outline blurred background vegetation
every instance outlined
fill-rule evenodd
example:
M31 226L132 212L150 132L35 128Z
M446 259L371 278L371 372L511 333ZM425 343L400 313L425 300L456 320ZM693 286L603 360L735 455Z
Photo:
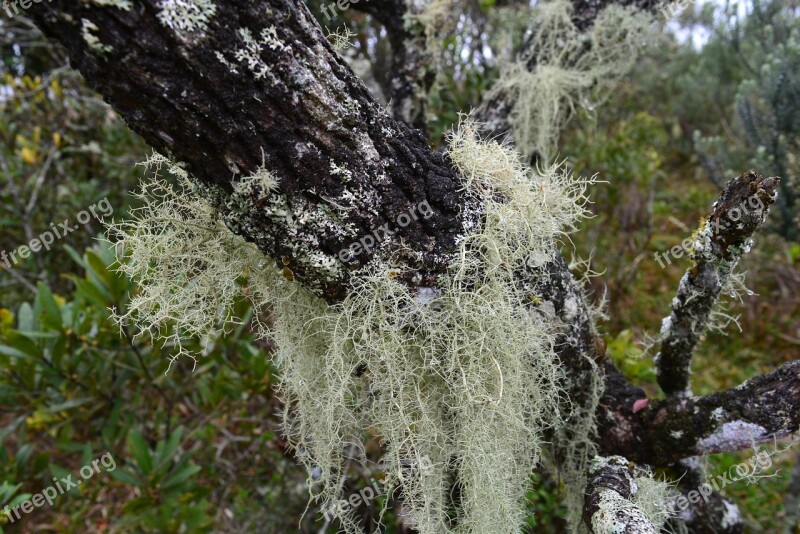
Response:
M105 452L112 452L118 466L12 524L0 513L0 532L294 532L336 532L314 508L307 509L306 475L285 448L277 416L281 403L270 388L276 377L269 344L255 342L245 325L223 339L204 340L195 347L204 354L195 371L185 362L165 374L171 349L109 321L109 309L123 310L136 285L115 272L113 246L102 239L103 226L94 220L60 241L52 251L38 253L9 269L0 263L0 508L18 503ZM730 387L797 357L800 344L800 244L798 240L800 165L800 30L798 3L786 0L742 4L696 3L665 25L661 19L643 58L613 97L601 107L578 108L562 140L559 153L579 175L598 174L603 181L592 192L594 216L564 249L599 301L604 301L609 319L601 324L611 357L632 381L659 397L646 342L656 333L688 261L684 257L663 268L653 259L690 235L728 180L748 169L782 177L780 202L743 265L752 294L728 302L727 313L738 321L708 335L694 359L694 391L703 394ZM133 207L128 192L135 188L149 150L69 67L62 51L46 42L26 19L0 21L0 250L10 251L107 196L119 220ZM481 0L460 16L458 33L445 42L442 70L429 96L431 139L437 145L462 112L478 104L523 29L526 7L506 1ZM800 524L783 509L799 451L791 450L774 458L777 475L753 485L740 482L724 489L742 508L751 532L800 532ZM345 55L378 95L386 87L388 43L379 23L351 9L330 21L319 19L332 32L346 25L357 34ZM528 532L562 532L564 527L559 482L543 472L533 475ZM711 473L721 473L753 452L709 457ZM404 532L402 506L392 502L384 520L386 532ZM352 492L380 473L364 469ZM375 518L383 498L363 509L364 516Z

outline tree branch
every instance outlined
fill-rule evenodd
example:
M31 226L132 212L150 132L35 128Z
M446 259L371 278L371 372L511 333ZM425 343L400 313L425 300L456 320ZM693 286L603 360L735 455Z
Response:
M35 5L29 10L39 27L66 47L74 65L138 133L156 149L185 164L188 171L201 182L214 186L214 199L232 230L258 245L265 254L275 259L287 275L334 302L347 294L351 273L380 255L394 262L410 285L430 286L449 263L448 255L466 226L477 223L479 208L466 197L461 179L442 155L432 152L422 134L387 116L362 83L333 50L304 4L298 0L235 1L216 3L216 11L204 27L173 29L161 22L161 2L144 0L131 10L58 0ZM256 171L262 162L279 179L280 191L267 198L251 198L247 206L237 205L230 194L237 180ZM348 256L347 248L367 236L377 243ZM372 239L379 228L394 232L389 239ZM406 226L396 224L402 214L414 215L414 220ZM416 209L424 202L429 217L420 217Z
M683 276L676 296L672 302L672 313L662 321L661 336L661 348L655 359L658 382L664 392L670 395L691 396L690 375L691 360L695 348L708 325L713 307L741 257L751 249L753 233L765 222L770 206L776 201L778 178L763 178L750 171L729 182L716 203L710 216L693 237L686 240L683 247L675 247L671 249L682 255L683 248L690 248L690 255L694 264Z
M402 121L427 133L426 103L427 93L435 78L431 55L426 51L424 33L422 29L408 24L407 16L412 13L412 7L404 0L372 0L368 2L360 2L352 5L353 9L368 13L384 25L392 50L388 96L394 118ZM413 12L418 13L427 8L430 0L414 3Z
M657 530L632 500L639 490L635 480L635 468L622 456L613 456L608 458L595 457L589 475L589 482L585 494L583 518L592 533L599 534L658 534Z
M693 534L742 534L744 530L744 519L737 505L713 489L709 483L706 471L701 465L700 457L695 456L681 460L677 465L683 471L679 481L681 503L678 507L678 498L672 501L676 508L676 515L669 520L672 522L679 522ZM672 531L681 532L679 527Z
M791 435L800 429L800 360L788 363L771 373L753 378L732 389L701 397L672 397L654 404L619 424L615 442L603 445L600 450L613 450L636 462L654 465L670 465L686 457L739 450Z

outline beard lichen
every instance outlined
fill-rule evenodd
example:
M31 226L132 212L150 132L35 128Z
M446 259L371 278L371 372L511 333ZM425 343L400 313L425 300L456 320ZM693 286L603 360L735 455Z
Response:
M504 66L500 78L492 90L493 94L508 94L515 102L510 116L517 147L527 162L535 155L542 162L551 163L560 132L578 103L590 111L608 97L634 65L646 39L646 32L651 23L650 15L638 13L632 8L611 4L600 12L590 30L583 32L574 25L572 13L573 5L565 0L542 2L534 8L532 27L526 37L526 52L516 61Z
M350 461L365 461L364 441L378 436L383 446L382 468L387 495L402 498L419 533L518 532L526 513L524 498L530 475L539 460L545 432L563 424L559 408L565 404L563 376L553 345L558 329L552 317L535 306L537 277L556 251L558 239L584 215L586 181L574 180L558 165L534 173L524 166L513 148L477 139L474 125L466 121L450 136L448 154L455 168L464 176L466 190L483 204L483 224L461 239L450 269L433 288L411 288L401 282L400 267L379 258L354 276L348 298L330 306L309 291L282 278L279 268L253 245L232 233L182 168L169 164L184 186L175 188L153 180L145 182L141 198L145 202L132 220L111 227L124 245L120 269L138 281L140 286L123 318L135 320L142 330L174 342L180 355L183 336L215 336L237 320L230 311L236 298L248 298L256 310L272 309L272 326L256 323L255 334L276 340L275 360L281 372L279 389L285 401L284 430L300 461L308 468L311 498L327 510L341 498ZM278 180L263 167L254 175L240 181L232 196L272 195ZM351 511L337 517L346 532L362 531ZM157 157L150 160L158 166L167 160Z

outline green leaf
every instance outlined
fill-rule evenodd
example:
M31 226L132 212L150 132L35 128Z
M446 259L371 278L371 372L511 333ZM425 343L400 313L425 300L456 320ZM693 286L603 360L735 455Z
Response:
M21 331L27 331L34 330L36 322L33 311L31 307L28 303L21 304L21 306L17 315L18 323L18 329Z
M20 357L19 354L11 354L11 352L15 350L22 354L21 357L25 358L30 357L41 357L41 349L37 344L26 336L17 331L13 331L6 332L6 339L7 347L11 349L10 351L4 351L2 346L0 346L0 352L12 356Z
M86 301L99 307L106 308L109 304L109 300L104 292L96 285L92 281L83 279L73 275L66 276L76 284L76 296L82 298Z
M64 245L63 249L64 248L73 261L74 261L80 266L85 269L87 268L85 262L82 257L72 246L68 245Z
M149 448L146 442L140 433L133 429L128 435L128 448L130 452L143 474L147 475L152 472L153 468L151 453Z
M171 434L166 442L159 442L156 449L156 454L158 462L157 471L166 472L167 469L175 452L181 441L183 431L183 427L177 427Z
M57 330L62 330L62 321L60 308L51 291L45 284L40 282L37 286L38 290L36 300L36 306L38 309L43 326L44 325Z
M143 481L138 477L136 475L125 469L116 469L112 471L107 471L112 478L118 481L137 487L143 487Z
M201 470L201 467L197 465L186 465L175 473L166 479L160 487L164 490L176 489L180 484Z
M55 464L50 464L49 469L52 474L60 480L65 479L71 476L71 480L74 482L77 482L76 476L69 471ZM73 495L79 495L79 491L78 487L72 487L67 491ZM67 488L62 483L62 488L66 490Z
M50 406L46 408L46 411L50 413L55 413L72 409L81 406L90 402L96 401L96 399L87 397L88 398L82 398L72 399L65 402Z

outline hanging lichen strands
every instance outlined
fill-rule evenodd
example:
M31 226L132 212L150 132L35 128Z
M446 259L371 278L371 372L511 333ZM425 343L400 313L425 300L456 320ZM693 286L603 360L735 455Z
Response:
M530 34L527 50L536 54L535 59L523 57L516 62L505 65L500 79L491 91L495 94L509 92L515 103L510 117L517 148L526 162L535 156L545 164L552 164L559 134L578 103L592 109L605 99L635 64L651 19L649 15L631 9L611 4L600 12L588 34L579 31L572 20L573 4L564 0L539 3L534 9L533 17L534 25Z
M543 265L554 251L558 236L583 214L584 188L556 167L530 177L512 149L476 139L473 126L466 122L450 138L450 158L466 179L467 186L485 205L485 223L479 231L463 237L457 261L438 286L421 294L400 282L399 267L379 259L359 274L347 300L332 307L283 277L278 267L222 225L212 209L192 188L158 190L146 183L145 205L135 221L116 227L127 247L122 269L143 283L128 315L153 333L159 333L179 345L181 335L210 335L236 319L227 312L244 287L256 310L271 305L275 318L274 330L261 329L258 334L276 338L277 358L282 374L280 389L286 400L285 431L309 471L320 473L319 480L308 479L323 507L338 500L350 443L360 445L363 433L376 432L385 443L386 486L401 492L421 533L449 531L448 507L456 505L458 532L513 531L524 518L524 493L539 456L544 431L557 423L560 393L558 363L551 348L555 333L548 317L520 305L534 288L518 286L517 274ZM263 168L239 183L235 193L251 204L274 187L277 181ZM453 476L461 489L459 503L449 502ZM341 518L348 532L360 531L353 518Z

